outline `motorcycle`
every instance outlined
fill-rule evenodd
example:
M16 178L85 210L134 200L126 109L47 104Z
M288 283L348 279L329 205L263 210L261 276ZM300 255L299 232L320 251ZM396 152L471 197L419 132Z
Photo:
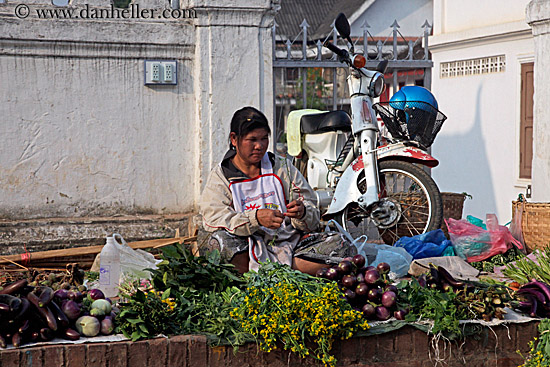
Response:
M294 159L298 167L302 166L304 175L317 194L317 204L323 214L323 219L336 219L354 238L365 234L371 242L392 244L402 236L413 236L441 227L443 215L442 198L436 183L421 166L434 168L439 162L427 152L446 117L438 110L437 102L429 91L421 87L405 87L393 95L389 102L373 104L373 99L381 95L384 88L384 74L388 61L382 61L374 71L365 68L366 60L363 55L354 53L349 23L342 12L335 20L335 26L340 36L348 41L350 47L349 52L327 41L324 45L338 56L339 61L349 66L348 86L350 91L351 115L342 110L320 113L312 113L307 110L292 111L288 119L298 121L299 129L287 130L287 141L298 141L300 155ZM381 136L376 113L380 116L390 135Z

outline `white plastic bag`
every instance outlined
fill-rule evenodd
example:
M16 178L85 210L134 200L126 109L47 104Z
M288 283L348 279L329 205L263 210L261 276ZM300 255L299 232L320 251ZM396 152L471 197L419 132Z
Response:
M150 279L151 275L149 271L144 269L156 269L158 263L162 261L155 259L153 255L143 250L138 249L136 250L131 248L120 234L114 233L113 235L114 239L120 246L121 278L129 276L132 277L136 277L142 279Z

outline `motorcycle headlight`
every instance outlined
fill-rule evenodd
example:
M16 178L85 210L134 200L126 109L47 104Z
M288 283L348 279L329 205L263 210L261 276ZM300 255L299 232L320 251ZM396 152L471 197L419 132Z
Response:
M380 96L384 90L384 79L383 74L377 72L371 79L369 87L369 93L373 98Z

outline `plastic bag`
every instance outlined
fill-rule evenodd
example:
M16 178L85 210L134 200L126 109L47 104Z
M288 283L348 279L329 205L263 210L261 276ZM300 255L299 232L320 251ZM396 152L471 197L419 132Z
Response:
M451 242L446 238L444 232L440 229L438 229L411 237L402 237L396 242L394 246L403 248L416 259L420 259L430 257L437 257L443 255L448 247L451 246Z
M464 280L478 280L478 276L481 272L470 265L464 260L457 256L449 256L445 257L441 257L427 258L414 260L411 264L409 271L409 275L418 276L429 270L429 265L430 263L436 266L441 266L447 270L455 279Z
M517 205L514 211L511 225L510 226L510 232L513 237L519 242L523 245L525 245L525 243L522 230L522 215L524 208L524 203L522 200L521 205Z
M162 260L157 260L153 255L140 249L132 249L120 234L114 232L113 237L118 246L117 247L120 253L120 279L128 277L133 277L141 279L150 279L151 277L150 271L145 269L156 269L158 264ZM99 266L100 256L98 255L95 260L91 270L99 271Z
M342 228L340 224L332 220L328 223L333 223L336 227L344 236L350 240L353 245L357 248L357 253L362 255L365 257L367 266L376 266L382 262L388 263L390 266L390 271L389 275L392 280L407 275L411 263L414 258L404 249L382 244L368 243L368 237L363 235L355 239L353 239L349 233Z
M514 245L520 250L524 249L524 245L515 239L507 228L498 224L498 220L495 214L487 214L486 219L487 231L465 220L456 220L452 218L446 219L447 224L451 241L455 249L456 254L469 262L475 262L482 261L495 255L504 253Z

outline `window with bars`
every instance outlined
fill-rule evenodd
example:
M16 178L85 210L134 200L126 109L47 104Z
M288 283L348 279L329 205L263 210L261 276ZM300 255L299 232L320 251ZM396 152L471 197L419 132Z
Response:
M445 78L475 75L494 73L505 72L506 62L505 54L496 56L448 62L444 62L440 64L440 77Z

